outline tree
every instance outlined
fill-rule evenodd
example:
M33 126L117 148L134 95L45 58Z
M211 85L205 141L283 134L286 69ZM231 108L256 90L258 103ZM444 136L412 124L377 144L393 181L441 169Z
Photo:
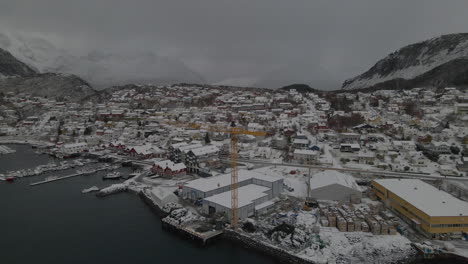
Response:
M86 127L84 131L84 135L90 135L92 132L92 127L90 126L88 127Z
M408 101L403 104L404 109L405 113L411 116L419 118L422 118L423 114L423 112L418 108L418 104L416 102L412 101Z
M460 148L459 148L456 146L450 146L450 150L452 154L458 155L460 152Z
M206 132L205 137L204 139L206 144L207 144L211 143L210 136L209 138L209 133L207 133Z

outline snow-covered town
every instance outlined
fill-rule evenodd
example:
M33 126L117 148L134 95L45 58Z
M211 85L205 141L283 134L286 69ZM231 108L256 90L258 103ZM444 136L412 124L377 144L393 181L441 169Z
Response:
M102 189L92 186L82 193L96 192L99 197L129 191L140 195L162 215L165 225L206 242L222 234L259 250L274 252L284 260L299 263L392 263L410 260L417 255L429 258L449 256L468 258L468 92L449 87L442 89L381 90L370 92L306 92L293 88L276 90L203 85L178 84L161 86L137 85L119 87L80 101L67 97L53 99L26 94L0 93L0 156L15 152L8 145L14 143L29 143L40 153L45 153L64 161L59 165L43 166L34 170L19 172L13 171L0 175L0 180L13 182L47 171L80 167L93 163L103 163L93 168L79 169L72 177L130 165L134 172L128 175L109 173L105 178L121 180ZM64 178L51 178L38 183L45 185Z

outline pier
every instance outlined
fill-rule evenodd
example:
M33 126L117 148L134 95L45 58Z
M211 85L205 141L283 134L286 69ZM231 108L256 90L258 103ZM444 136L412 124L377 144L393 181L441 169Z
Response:
M62 180L79 176L84 175L88 175L93 174L97 172L102 171L107 169L107 167L105 168L98 169L90 173L78 173L61 177L59 177L52 179L48 179L43 181L32 183L31 182L30 186L35 186L44 184L48 183Z
M165 218L161 220L162 228L168 230L173 231L179 233L192 239L192 240L199 241L204 246L208 244L210 242L217 237L218 237L223 234L224 230L216 230L210 231L203 233L196 232L190 225L179 225L167 220L167 218Z

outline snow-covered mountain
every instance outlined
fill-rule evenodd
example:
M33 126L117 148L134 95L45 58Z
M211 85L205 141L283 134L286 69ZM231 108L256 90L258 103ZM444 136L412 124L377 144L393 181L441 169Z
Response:
M9 52L0 48L0 92L5 93L12 92L16 94L22 93L24 92L33 95L61 99L79 100L83 98L94 94L95 90L86 82L77 76L68 74L46 73L40 73L15 57Z
M11 77L23 77L35 75L37 72L33 69L24 63L15 58L12 54L5 50L1 49L0 50L0 78Z
M460 86L468 84L468 33L461 33L445 35L403 47L399 50L392 53L378 62L366 72L344 82L341 88L351 90L355 89L378 88L390 89L401 88L408 88L420 86L444 86L451 85Z
M0 48L7 50L20 60L41 72L52 72L74 74L84 79L97 88L103 88L115 85L120 85L130 83L147 83L164 84L178 82L205 83L205 80L200 75L189 68L182 62L175 59L157 55L151 52L113 52L95 51L85 54L73 54L69 51L57 46L46 38L36 34L13 33L3 30L0 34Z

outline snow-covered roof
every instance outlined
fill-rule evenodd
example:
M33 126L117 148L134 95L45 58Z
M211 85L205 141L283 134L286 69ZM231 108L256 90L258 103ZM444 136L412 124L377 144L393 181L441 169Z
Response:
M199 148L191 149L191 151L194 155L198 156L205 155L213 153L219 152L219 148L213 145L207 145L209 146L204 146Z
M303 139L297 138L293 140L293 144L309 144L309 140L307 139Z
M165 169L169 168L172 171L179 171L185 169L186 169L186 167L184 163L174 163L173 161L169 160L165 160L163 161L159 161L154 163L155 166L159 166L161 168Z
M219 188L231 185L231 174L222 174L224 175L215 176L207 178L203 178L187 182L187 184L183 187L188 187L199 190L205 192ZM274 182L279 180L282 178L280 177L268 175L258 171L254 170L238 170L238 183L245 181L252 179L252 178L259 179L270 182Z
M269 196L265 192L269 191L270 188L263 186L252 184L250 184L245 186L238 188L238 208L241 208L251 203L255 200L265 196ZM227 208L231 208L231 193L232 192L228 191L203 199L220 205Z
M300 149L296 149L294 152L294 154L297 154L310 155L314 156L318 154L318 152L314 150Z
M468 216L468 203L460 200L445 192L439 190L431 185L416 179L383 179L381 180L373 180L377 183L414 206L423 212L430 216Z
M414 141L410 141L412 140L408 141L393 141L393 145L398 146L403 146L408 145L415 146L415 145Z
M313 175L310 180L310 187L312 190L335 184L338 184L358 191L362 191L360 186L356 182L354 178L350 175L344 174L340 172L336 171L324 171Z
M67 144L63 145L63 148L69 148L82 147L86 147L87 145L87 143L70 143L72 144Z
M178 147L179 150L183 152L187 152L192 149L203 147L203 145L199 143L194 143L196 144L185 145Z

